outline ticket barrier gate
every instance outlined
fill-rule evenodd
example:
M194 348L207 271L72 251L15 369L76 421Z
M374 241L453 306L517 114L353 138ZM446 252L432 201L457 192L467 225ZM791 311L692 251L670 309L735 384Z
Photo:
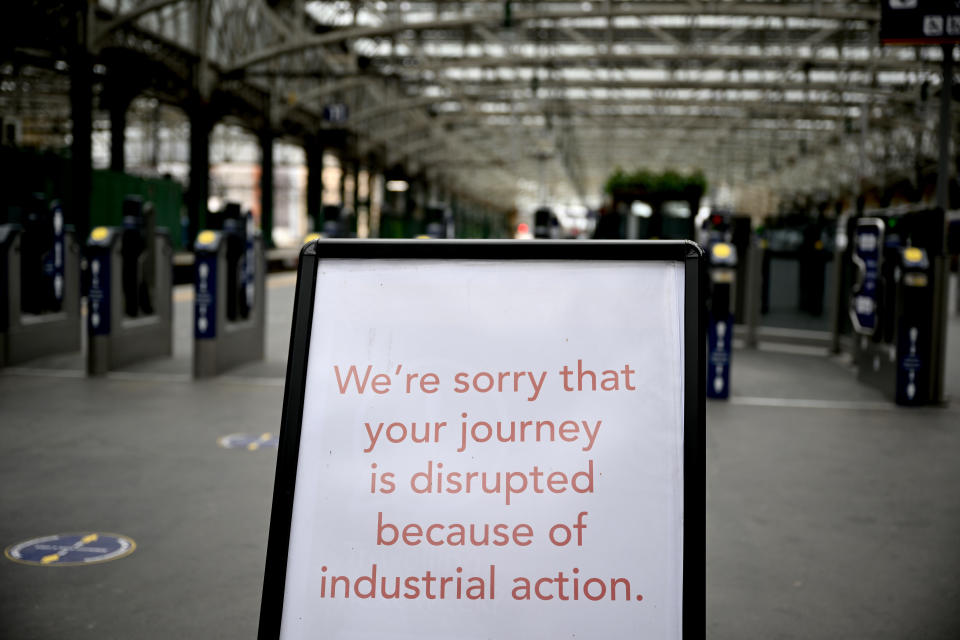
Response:
M346 216L343 207L336 205L326 205L322 207L322 226L319 231L324 237L333 238L347 237L345 220Z
M141 360L172 355L172 246L167 230L154 228L152 207L143 203L139 197L128 197L124 202L123 227L97 227L92 230L87 245L91 284L88 297L88 336L87 375L104 375L107 371Z
M711 245L709 252L710 291L708 313L707 376L707 398L724 399L729 398L730 388L730 373L734 327L734 309L737 260L737 250L733 245L725 242L718 242Z
M934 327L934 297L932 261L925 249L913 246L900 246L886 238L884 221L879 218L864 218L858 221L854 234L853 260L856 271L850 306L850 318L856 333L854 360L860 380L878 388L890 396L900 405L922 405L932 403L935 398L932 380L935 364Z
M424 234L427 238L436 239L451 238L455 237L452 212L444 206L437 206L435 205L426 207Z
M244 219L226 218L221 231L206 230L199 233L195 243L195 293L193 372L197 378L214 376L226 370L247 362L263 359L265 340L265 267L262 237L253 228L252 216L248 213Z
M32 202L22 223L0 225L0 366L18 364L38 357L81 350L80 315L80 250L71 231L65 226L62 208L56 200L47 205L46 199L38 195Z

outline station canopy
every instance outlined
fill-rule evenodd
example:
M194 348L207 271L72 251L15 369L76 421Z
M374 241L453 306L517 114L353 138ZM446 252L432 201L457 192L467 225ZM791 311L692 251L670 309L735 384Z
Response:
M98 0L88 3L34 1L4 8L39 26L12 34L14 59L62 72L75 47L87 52L107 78L111 67L138 60L144 93L181 107L197 100L225 103L224 116L252 129L267 127L294 141L317 135L344 140L360 158L376 153L384 167L397 166L506 207L535 198L542 182L554 197L587 201L598 197L608 176L617 168L704 172L710 184L739 184L777 192L854 189L864 177L910 172L936 159L937 96L940 84L941 47L880 47L879 38L880 5L872 0L761 1L741 0L648 2L602 0L554 1L474 0L317 2L301 0ZM23 67L5 63L0 107L11 102L9 82ZM77 4L88 10L80 34L68 17Z

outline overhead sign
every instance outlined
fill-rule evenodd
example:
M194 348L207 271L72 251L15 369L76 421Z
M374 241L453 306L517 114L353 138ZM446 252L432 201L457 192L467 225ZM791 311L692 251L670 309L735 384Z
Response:
M10 546L5 550L5 554L9 559L19 563L41 566L75 566L97 564L127 556L135 550L136 546L133 540L125 536L114 534L89 532L84 533L58 534L29 540Z
M902 45L915 45L948 44L960 42L960 7L955 0L881 0L881 13L880 38L881 44Z
M704 632L704 380L703 255L693 243L450 242L319 241L306 245L301 253L260 624L260 638L342 638L517 639L535 637L701 639Z

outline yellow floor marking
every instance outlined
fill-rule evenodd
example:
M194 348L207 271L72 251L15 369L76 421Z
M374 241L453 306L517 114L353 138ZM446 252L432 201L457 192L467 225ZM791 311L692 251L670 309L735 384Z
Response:
M246 447L248 450L253 451L259 449L262 443L267 443L272 437L272 433L266 432L261 435L256 441L249 443Z
M41 558L40 563L46 565L57 561L67 553L71 551L79 549L86 545L96 541L100 535L96 533L92 533L85 536L68 548L62 549L56 553L47 555Z

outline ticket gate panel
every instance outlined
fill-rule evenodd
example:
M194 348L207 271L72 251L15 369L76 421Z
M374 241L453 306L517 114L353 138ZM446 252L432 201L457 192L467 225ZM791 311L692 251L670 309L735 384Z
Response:
M91 276L87 327L89 339L88 344L87 371L91 375L101 375L111 370L147 359L172 355L172 245L166 229L156 229L153 238L153 251L144 253L152 258L154 278L154 297L151 315L129 316L130 306L126 301L127 295L134 296L134 305L142 294L143 282L136 283L131 288L129 279L124 279L125 268L130 269L133 264L123 246L125 235L115 228L98 227L92 231L88 247ZM141 272L142 264L136 269Z
M885 222L877 217L860 220L856 228L852 259L857 272L857 278L851 293L850 317L855 331L854 362L860 380L880 390L900 405L922 405L932 403L938 395L936 389L938 358L935 325L937 303L934 284L942 274L939 268L945 263L939 255L930 256L925 248L912 244L930 240L922 233L932 217L926 212L920 212L915 219L906 217Z
M194 321L194 356L193 369L195 377L208 377L245 363L263 359L265 342L265 263L261 236L256 235L250 240L253 252L248 252L243 244L237 246L244 250L238 253L231 249L229 234L208 230L200 233L195 244L196 286ZM245 318L241 316L246 300L253 302ZM253 281L247 282L251 262Z
M892 316L889 307L893 300L892 288L886 284L892 277L891 265L887 263L885 247L887 240L885 234L886 224L881 218L865 218L858 220L853 232L853 244L851 257L854 267L854 283L851 291L849 314L855 337L854 361L860 381L884 390L891 390L895 383L895 350L890 341L884 339L884 334L892 333Z
M0 365L11 365L58 353L81 350L80 315L80 291L79 272L80 250L72 234L60 226L60 240L51 241L51 247L61 246L59 268L55 270L51 258L49 270L41 262L32 260L26 266L38 272L26 280L36 285L39 277L50 277L50 286L46 303L52 303L59 289L60 299L55 305L56 311L49 311L54 306L27 304L26 308L37 310L41 313L24 312L23 265L22 252L25 233L18 225L3 225L0 242L3 266L0 278L3 282L0 291L0 333L3 337L0 346Z

